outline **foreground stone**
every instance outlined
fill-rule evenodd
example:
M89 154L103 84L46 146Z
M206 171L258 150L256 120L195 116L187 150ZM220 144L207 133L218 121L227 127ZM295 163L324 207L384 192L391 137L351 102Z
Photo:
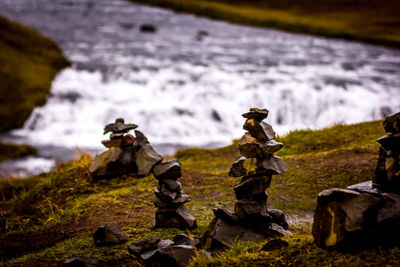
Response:
M90 259L77 257L75 258L70 258L64 261L65 262L61 265L64 267L94 267L99 266L99 262L98 261L94 259Z
M105 225L98 228L93 235L94 242L96 246L108 246L120 244L124 243L128 241L127 237L120 229L115 223L106 223Z
M170 208L160 209L160 208L156 211L155 218L155 222L154 226L164 228L173 227L181 229L193 229L197 227L197 223L195 217L191 215L188 209L184 206L180 206L177 208Z

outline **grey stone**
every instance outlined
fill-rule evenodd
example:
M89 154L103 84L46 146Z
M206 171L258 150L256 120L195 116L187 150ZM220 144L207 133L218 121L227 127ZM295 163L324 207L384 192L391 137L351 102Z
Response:
M105 225L98 228L93 235L94 242L96 246L107 246L121 244L127 242L128 240L126 236L115 223L106 223Z
M158 249L161 249L166 248L175 244L174 243L172 240L161 240L158 244Z
M272 220L272 222L277 224L286 230L289 230L289 225L285 217L285 214L281 211L277 209L270 209L269 211L268 209L268 214L271 216Z
M273 154L274 153L278 151L283 147L283 143L278 142L274 140L270 140L266 142L262 147L263 150L265 155Z
M260 142L265 142L276 138L276 134L273 129L272 126L267 123L263 122L259 122L253 119L247 119L244 125L243 124L243 129L247 130L250 134Z
M141 177L142 176L147 176L155 165L160 162L161 162L163 158L148 144L147 144L143 146L136 152L136 163L138 170L137 175Z
M234 213L223 208L214 208L213 211L215 216L223 220L229 224L238 224L239 217Z
M107 132L118 133L126 133L131 130L137 128L138 126L134 124L125 124L123 119L121 118L117 119L116 119L115 123L107 124L104 129L104 134L109 133Z
M267 230L265 234L265 236L269 238L274 237L282 237L286 236L291 235L291 232L287 230L286 230L281 226L275 223L271 223L269 228Z
M92 267L99 266L99 262L98 261L94 259L90 259L86 258L74 257L76 258L70 258L64 261L65 262L61 265L64 267Z
M159 208L156 212L155 217L155 221L154 226L157 227L166 228L173 227L181 229L192 229L197 228L197 223L195 218L188 210L185 206L180 206L177 208L165 208L161 209Z
M375 187L373 187L373 183L372 180L368 180L370 181L363 182L349 186L348 185L347 189L356 191L362 193L366 193L371 194L375 196L379 197L382 195L383 191Z
M267 181L271 178L265 177L253 177L255 178L250 178L242 182L234 187L234 192L235 190L236 197L238 200L246 198L248 199L249 198L253 195L263 194L268 186L269 185L269 181Z
M246 199L241 199L235 203L235 214L237 214L241 219L254 215L259 214L264 210L266 209L265 204L261 204L255 201L253 201Z
M147 138L141 131L137 130L135 130L136 142L138 147L140 148L146 146L146 145L150 143L149 142Z
M120 160L121 149L116 147L111 147L110 149L95 157L89 168L89 172L95 177L112 177L121 175L127 172L125 168Z
M153 173L157 180L171 179L176 180L182 176L181 169L181 163L175 158L173 158L166 162L164 162L157 164L154 168Z
M175 199L170 199L172 198L163 195L158 188L155 190L155 194L156 198L154 202L155 206L158 207L162 208L163 207L175 207L180 206L185 203L188 202L190 202L190 196L186 194L181 192L176 195Z
M275 174L280 174L287 171L286 167L283 160L279 157L272 155L260 162L258 162L258 166L259 168L264 170L268 172L266 173L272 175Z
M177 197L178 193L179 192L169 190L168 188L165 184L161 184L161 187L159 184L159 190L163 196L167 197L173 200L174 199Z
M249 119L254 119L257 121L261 121L267 118L269 112L267 109L251 108L249 112L242 114L243 117Z
M229 176L234 177L241 177L245 175L246 175L246 170L243 165L245 160L246 160L246 157L241 157L233 163L231 167L229 172Z
M377 224L381 224L386 225L390 221L399 221L400 217L400 196L399 194L389 193L383 193L383 206L379 209L377 219ZM396 229L394 230L400 231L400 229ZM395 227L398 228L398 226Z
M161 240L159 236L155 235L151 235L141 240L138 240L132 243L128 246L128 250L130 253L135 255L138 256L143 253L148 251L157 249L158 248L158 244L160 241Z
M264 153L262 149L262 145L256 138L252 137L249 133L245 133L239 142L239 150L242 156L246 157L247 158L260 158L264 157Z
M188 236L184 234L178 234L174 236L173 241L175 245L194 245L194 239L193 239Z
M394 134L396 133L400 133L400 112L397 113L392 115L386 118L383 122L383 126L386 132L389 132Z
M179 182L175 180L166 179L164 180L160 180L160 184L161 183L167 187L170 191L180 192L182 189L182 184Z

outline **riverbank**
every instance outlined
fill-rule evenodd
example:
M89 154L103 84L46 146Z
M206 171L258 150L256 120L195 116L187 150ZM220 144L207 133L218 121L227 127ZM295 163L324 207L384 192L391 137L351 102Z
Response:
M55 42L32 29L10 20L4 17L0 16L0 104L0 132L4 132L13 129L22 127L34 108L45 104L46 98L50 91L51 83L56 74L62 69L70 65L69 61L63 56L62 52Z
M59 265L67 258L77 256L97 259L106 265L119 265L140 266L139 261L127 252L127 244L99 248L94 245L92 235L96 228L106 222L112 221L118 224L127 235L130 243L151 234L156 234L165 239L171 239L175 234L183 232L176 229L151 229L155 209L152 202L157 181L152 175L140 179L125 176L107 180L95 180L89 175L88 168L93 158L84 155L80 160L64 164L56 171L43 176L24 179L11 179L0 181L0 195L4 196L0 203L2 213L0 217L0 257L5 265L16 265L33 266L43 264L50 266ZM288 247L268 252L257 252L262 243L237 243L229 250L219 253L212 259L198 258L193 264L201 266L212 265L232 266L255 265L267 262L272 266L287 265L309 266L320 265L399 265L400 259L399 248L375 248L362 251L342 252L321 249L313 244L311 229L312 214L316 205L317 195L323 189L334 187L344 188L348 185L371 179L375 170L379 148L374 139L385 134L380 120L353 125L340 125L317 131L305 130L295 131L278 139L286 145L279 155L283 158L288 168L287 172L281 175L274 176L269 192L269 208L277 208L283 210L287 215L294 235L283 238L289 243ZM232 145L214 150L193 148L178 151L174 156L181 160L183 175L181 181L185 192L190 194L192 199L187 206L197 218L199 227L190 233L194 236L199 236L207 227L213 216L212 208L218 206L231 209L235 199L233 189L238 180L228 176L229 167L240 155L235 141Z
M360 41L374 44L400 48L400 2L395 0L344 1L340 0L329 0L321 2L317 0L299 1L281 0L277 1L211 0L195 0L191 1L173 0L129 0L134 2L166 8L181 12L185 12L220 20L241 24L260 27L273 28L291 32L310 34L329 37Z

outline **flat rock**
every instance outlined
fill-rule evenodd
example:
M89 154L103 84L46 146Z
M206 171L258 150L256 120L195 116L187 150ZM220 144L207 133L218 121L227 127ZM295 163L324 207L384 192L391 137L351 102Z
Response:
M182 176L181 169L181 164L178 159L174 158L164 162L160 163L155 166L153 172L154 176L159 180L170 179L176 180Z
M126 171L125 167L120 160L121 148L113 147L108 150L95 157L89 168L89 172L96 177L112 177L124 174Z
M382 195L383 191L375 187L373 187L373 183L372 180L368 180L370 181L363 182L349 186L348 185L347 189L355 191L362 193L366 193L374 195L379 197Z
M270 240L265 244L261 247L259 248L259 252L264 251L268 251L280 249L289 246L289 244L288 242L281 239L273 239L271 240Z
M141 240L136 241L132 243L128 246L128 250L130 253L135 255L138 256L143 253L147 251L153 250L158 248L158 244L161 240L159 236L155 235L151 235Z
M70 258L64 261L62 265L64 267L92 267L99 266L99 262L97 260L93 259L76 257L74 258Z
M284 161L279 157L272 155L266 159L258 162L258 166L259 168L264 170L268 172L266 173L272 175L275 174L280 174L287 171Z
M267 109L251 108L250 107L250 111L246 113L242 114L243 117L249 119L254 119L257 121L261 121L268 117L268 115L269 111Z
M150 173L153 167L157 164L162 161L163 158L148 144L147 144L143 146L136 152L136 163L138 170L137 175L141 177L146 176Z
M184 234L178 234L174 236L173 241L175 245L194 245L194 239L193 239L188 236Z
M161 240L158 244L158 249L161 249L166 248L170 246L174 245L174 241L170 240Z
M376 213L380 203L380 199L370 194L360 193L352 190L332 188L321 192L318 196L317 207L314 216L314 221L312 231L314 238L314 242L321 247L338 247L356 243L363 243L362 239L357 238L363 236L363 232L369 231L368 226L375 224L375 220L373 214Z
M182 189L183 188L181 183L175 180L165 179L164 180L160 180L159 184L160 183L165 186L171 191L178 192L180 192Z
M116 119L115 123L107 124L104 129L104 134L109 133L107 132L118 133L126 133L131 130L134 129L136 129L138 126L134 124L125 124L123 119L121 118L117 119Z
M387 117L383 122L383 126L386 132L395 134L396 133L400 133L400 112Z
M178 193L175 198L176 199L171 199L170 197L164 196L158 188L155 190L155 194L156 198L154 202L155 206L160 208L169 207L176 207L180 206L185 203L190 202L190 196L182 192Z
M121 145L121 139L115 139L113 140L104 140L100 142L107 148L116 147L118 147L118 149Z
M263 194L265 191L268 185L269 185L268 178L264 177L253 177L255 178L250 178L239 184L234 187L234 192L235 190L236 197L238 200L242 199L249 198L253 195Z
M128 240L126 236L115 223L106 223L105 225L98 228L93 235L94 242L96 246L107 246L121 244L127 242Z
M253 137L257 139L257 141L261 142L265 142L270 140L275 139L276 135L271 125L268 124L268 123L256 121L255 119L247 119L243 125L243 129L248 131L251 135Z
M197 228L197 223L195 218L189 211L186 207L182 205L177 208L167 208L161 209L159 208L156 212L155 217L155 221L154 226L156 227L167 228L172 227L182 229L192 229Z
M264 153L264 155L267 155L272 154L278 151L283 147L283 143L278 142L274 140L268 140L262 147L262 149Z

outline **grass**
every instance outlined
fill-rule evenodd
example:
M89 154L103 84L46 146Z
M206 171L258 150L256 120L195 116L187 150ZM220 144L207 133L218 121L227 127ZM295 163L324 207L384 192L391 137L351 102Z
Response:
M0 162L10 159L18 158L36 154L38 150L34 147L29 145L20 145L8 144L4 144L0 142Z
M172 9L181 12L185 12L240 24L262 27L273 28L294 32L326 36L329 37L340 38L396 47L400 48L400 2L396 0L328 0L324 1L312 0L293 1L289 0L255 0L251 1L239 0L193 0L189 1L179 0L130 0L136 2Z
M50 90L51 83L58 71L70 64L56 44L51 40L32 29L11 21L4 17L0 16L0 119L0 132L22 127L24 123L31 113L34 107L44 105Z
M100 260L105 264L137 266L139 261L127 253L127 244L106 248L95 248L91 235L97 227L109 221L116 222L128 236L129 243L151 234L157 234L165 239L170 239L182 230L172 229L152 229L155 208L152 203L156 180L152 175L140 179L125 176L107 180L95 180L89 175L88 167L92 159L88 156L82 156L79 160L64 164L56 171L41 177L32 177L25 180L12 179L0 182L0 194L7 195L0 203L0 257L5 265L15 265L34 266L39 264L56 265L73 256L91 257ZM281 209L288 215L294 235L284 238L290 246L280 250L257 253L262 243L235 243L231 249L219 252L211 259L198 257L192 264L198 266L252 266L256 265L287 266L333 265L338 266L398 265L400 261L399 248L374 248L362 251L336 251L320 249L312 243L311 226L312 214L316 205L317 194L326 188L341 187L371 179L375 168L378 155L378 145L374 140L385 133L379 121L350 125L340 125L317 131L305 130L295 131L278 139L287 146L280 153L289 169L287 173L274 177L269 192L268 207ZM192 201L186 205L198 220L199 227L190 233L199 237L213 217L212 208L221 207L232 209L235 199L233 189L240 179L228 177L229 166L239 157L236 140L232 145L214 150L193 148L180 150L175 155L182 162L183 174L181 179L183 190L191 195Z

